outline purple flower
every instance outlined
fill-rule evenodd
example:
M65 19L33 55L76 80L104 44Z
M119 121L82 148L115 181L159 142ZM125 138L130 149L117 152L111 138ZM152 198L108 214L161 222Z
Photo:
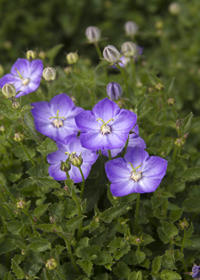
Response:
M106 91L109 98L113 101L115 101L119 99L122 95L122 89L120 85L121 84L119 84L115 82L112 82L108 83L108 84L106 88Z
M75 136L76 135L72 135L67 137L61 142L56 143L58 147L58 151L52 153L47 156L47 160L50 164L49 169L49 175L51 176L56 180L63 180L67 179L66 174L65 172L60 170L61 162L65 162L70 156L70 155L74 157L75 156L79 157L81 155L83 162L81 166L81 169L83 173L85 179L87 178L91 169L92 164L97 160L98 156L95 151L93 151L83 148L80 142L80 139ZM79 168L70 163L71 167L71 168L68 172L71 180L72 179L75 183L77 183L82 181L82 177Z
M91 111L86 111L82 112L76 116L75 120L77 125L81 131L80 140L83 147L94 150L109 149L114 149L121 148L125 143L128 137L130 131L136 123L137 118L136 114L128 110L122 109L121 111L118 105L109 99L105 98L97 103Z
M15 87L17 92L19 92L15 97L17 98L21 96L26 95L32 92L37 90L40 84L43 68L43 64L42 60L34 60L30 62L30 61L26 59L22 59L18 58L16 62L13 65L11 69L11 74L7 74L3 76L0 80L0 85L1 89L6 83L9 83L14 84Z
M49 103L44 101L40 102L32 103L31 106L35 107L31 111L33 116L36 129L41 133L51 138L56 141L61 141L67 136L73 134L77 134L78 128L75 122L75 116L84 110L83 109L75 106L73 102L70 97L69 97L64 93L56 96L51 99Z
M105 164L105 168L108 179L111 181L111 191L113 195L118 197L127 195L133 193L147 193L155 191L159 185L166 172L167 166L167 161L159 157L155 156L149 157L148 153L144 150L138 147L134 147L125 155L124 159L122 158L113 159Z
M194 265L192 268L192 277L195 279L200 279L200 266Z
M129 139L126 151L127 152L133 148L133 147L138 146L140 148L144 149L146 148L146 144L144 140L140 137L139 136L139 132L138 125L136 125L132 131L135 133L129 134ZM125 146L125 145L121 148L117 149L113 149L111 150L111 154L112 158L116 157L117 155L121 153ZM102 150L102 154L108 157L109 157L108 152L107 150Z

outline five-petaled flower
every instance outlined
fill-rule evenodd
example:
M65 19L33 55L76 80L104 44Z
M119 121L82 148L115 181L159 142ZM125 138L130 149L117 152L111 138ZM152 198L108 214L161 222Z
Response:
M82 159L81 168L84 178L85 180L88 176L92 165L97 159L99 155L94 151L93 151L83 148L80 142L80 139L75 136L76 135L72 135L67 137L61 142L57 142L58 150L48 155L47 158L48 163L50 163L49 170L49 175L53 177L56 180L63 180L67 179L66 173L63 171L61 171L60 167L62 162L67 162L68 166L69 166L68 171L70 178L71 179L76 183L80 182L82 181L82 177L79 169L74 162L75 161L76 163L76 159Z
M105 164L106 173L108 178L111 182L111 191L113 195L118 197L127 195L133 193L147 193L155 191L159 185L166 172L167 166L167 161L162 158L155 156L149 157L148 153L144 150L138 147L135 147L126 154L124 158L117 158L110 161Z
M70 97L69 97L64 93L56 96L51 99L49 103L44 101L40 102L32 103L31 106L35 107L31 111L33 116L36 129L41 133L51 138L56 141L62 141L65 137L73 134L77 134L78 128L75 122L75 116L84 110L80 107L76 107Z
M1 89L5 84L13 84L17 90L15 91L19 93L15 96L17 98L21 96L26 95L32 92L36 91L40 84L43 68L43 64L42 60L34 60L30 62L30 61L26 59L22 59L18 58L16 62L13 65L11 69L11 74L7 74L3 76L0 80L0 85Z
M124 109L120 110L119 106L116 103L106 98L97 103L91 111L86 111L82 112L76 116L75 120L77 125L81 132L80 139L82 146L89 149L96 150L100 150L105 149L107 150L121 148L125 144L128 137L130 131L136 123L137 118L136 114L128 110Z

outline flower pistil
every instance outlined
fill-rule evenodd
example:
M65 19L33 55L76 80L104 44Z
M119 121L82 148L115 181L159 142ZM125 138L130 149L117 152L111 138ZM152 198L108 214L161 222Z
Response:
M134 168L131 162L128 162L131 166L133 170L131 173L131 175L130 179L135 180L133 181L138 182L142 177L142 171L137 172L136 170L141 167L142 164L141 163L138 167Z
M59 115L59 110L57 110L56 115L57 116L53 116L48 119L53 119L54 118L53 122L52 122L55 127L58 128L63 126L63 121L61 119L67 120L65 119L67 118L60 116Z
M106 122L103 121L103 119L99 118L98 117L97 121L100 120L104 123L101 125L100 131L101 129L101 134L105 135L106 134L111 133L111 126L106 125L111 121L115 121L114 120L113 118L109 120Z

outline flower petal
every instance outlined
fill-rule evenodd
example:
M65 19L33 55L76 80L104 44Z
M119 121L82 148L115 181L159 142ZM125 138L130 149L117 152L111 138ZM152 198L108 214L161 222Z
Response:
M50 165L48 171L50 176L54 178L54 180L59 180L57 181L65 180L67 179L66 174L65 172L60 170L60 164L56 163L57 164Z
M166 173L167 165L167 161L162 158L155 156L151 156L150 158L145 161L142 167L143 175L143 176L148 177L153 177L156 179L162 179Z
M108 179L113 183L118 182L129 180L131 175L131 171L132 171L131 167L128 163L127 164L123 158L118 158L110 161L105 164L105 168Z
M131 162L134 168L135 168L141 165L141 167L137 169L137 171L141 171L142 170L143 172L143 165L144 161L146 161L147 160L149 156L147 152L144 150L136 146L137 147L132 148L131 150L127 152L124 158L126 162Z
M138 146L140 148L144 149L146 148L146 144L144 140L140 137L136 135L132 134L130 135L129 136L129 140L127 148L127 152L130 151L133 147Z
M132 129L135 124L137 120L137 115L134 113L128 110L124 109L123 108L117 116L116 116L112 125L113 132L120 132L118 131L125 133L129 133L131 129Z
M163 178L157 179L156 179L149 177L143 177L137 182L139 186L139 187L137 192L141 193L145 193L154 192L158 187L162 179Z
M93 114L95 115L96 119L99 118L103 119L104 122L106 122L113 118L115 119L117 114L119 114L120 110L119 106L114 102L110 100L107 98L105 98L97 103L92 110Z
M13 76L14 75L8 74L4 75L0 80L0 88L4 88L2 87L7 83L9 83L14 84L15 80Z
M40 82L42 75L43 68L43 64L42 60L36 60L38 59L31 61L30 67L29 74L30 79L35 81L36 80Z
M97 120L97 119L91 111L86 111L79 113L75 118L76 123L78 127L81 131L81 133L89 132L87 131L90 130L100 131L101 125Z
M11 69L11 74L14 75L19 76L17 71L15 70L17 69L21 75L25 77L29 77L30 66L31 64L29 60L25 59L18 58L16 62L13 65Z
M112 192L113 196L115 196L119 197L127 195L132 193L135 192L134 189L134 183L136 183L132 180L127 179L127 180L114 183L113 182L110 186L111 194Z

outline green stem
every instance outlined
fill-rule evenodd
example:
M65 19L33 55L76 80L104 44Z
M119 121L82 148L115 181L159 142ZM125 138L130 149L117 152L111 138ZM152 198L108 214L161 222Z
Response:
M97 53L100 59L102 56L102 55L101 51L97 42L95 43L94 43Z
M131 59L132 69L133 79L133 83L136 83L136 71L134 58Z
M135 214L135 228L137 231L138 221L139 210L140 202L140 193L137 193L136 209Z
M121 72L122 76L123 76L126 88L126 96L129 100L129 96L128 85L126 75L123 69L119 64L119 62L117 62L117 66L118 68Z
M175 119L177 118L177 113L175 109L174 105L172 105L172 108Z
M84 189L85 181L83 173L81 169L81 167L78 167L82 177L82 184L81 189L81 193L80 197L82 198Z
M108 150L109 160L111 160L112 159L111 152L112 151Z
M163 108L163 120L165 123L166 117L166 107L164 94L162 93ZM165 126L163 126L163 130L162 137L166 136L165 135Z
M70 180L70 177L68 171L66 171L67 180Z
M181 253L183 253L184 248L186 240L187 234L186 230L184 230L184 235L182 244L181 249Z
M24 146L22 142L20 142L20 144L22 148L31 162L33 165L34 167L35 165L35 164L33 160L31 158L29 154Z
M80 271L77 265L76 266L76 262L72 253L71 247L68 239L66 235L60 232L57 234L59 235L64 239L67 249L71 262L75 270L79 275L80 273Z
M73 188L72 191L72 198L74 201L76 205L78 210L78 213L81 217L82 213L82 212L80 204L78 200L78 197L77 197L75 192ZM81 223L78 230L78 240L81 238L83 230L82 223Z
M181 147L178 147L178 153L176 159L176 164L178 162L181 151Z
M124 149L124 154L125 156L126 152L129 140L129 135L128 138L126 141Z
M177 145L174 150L172 161L172 166L174 164L176 160L177 150L178 150Z

